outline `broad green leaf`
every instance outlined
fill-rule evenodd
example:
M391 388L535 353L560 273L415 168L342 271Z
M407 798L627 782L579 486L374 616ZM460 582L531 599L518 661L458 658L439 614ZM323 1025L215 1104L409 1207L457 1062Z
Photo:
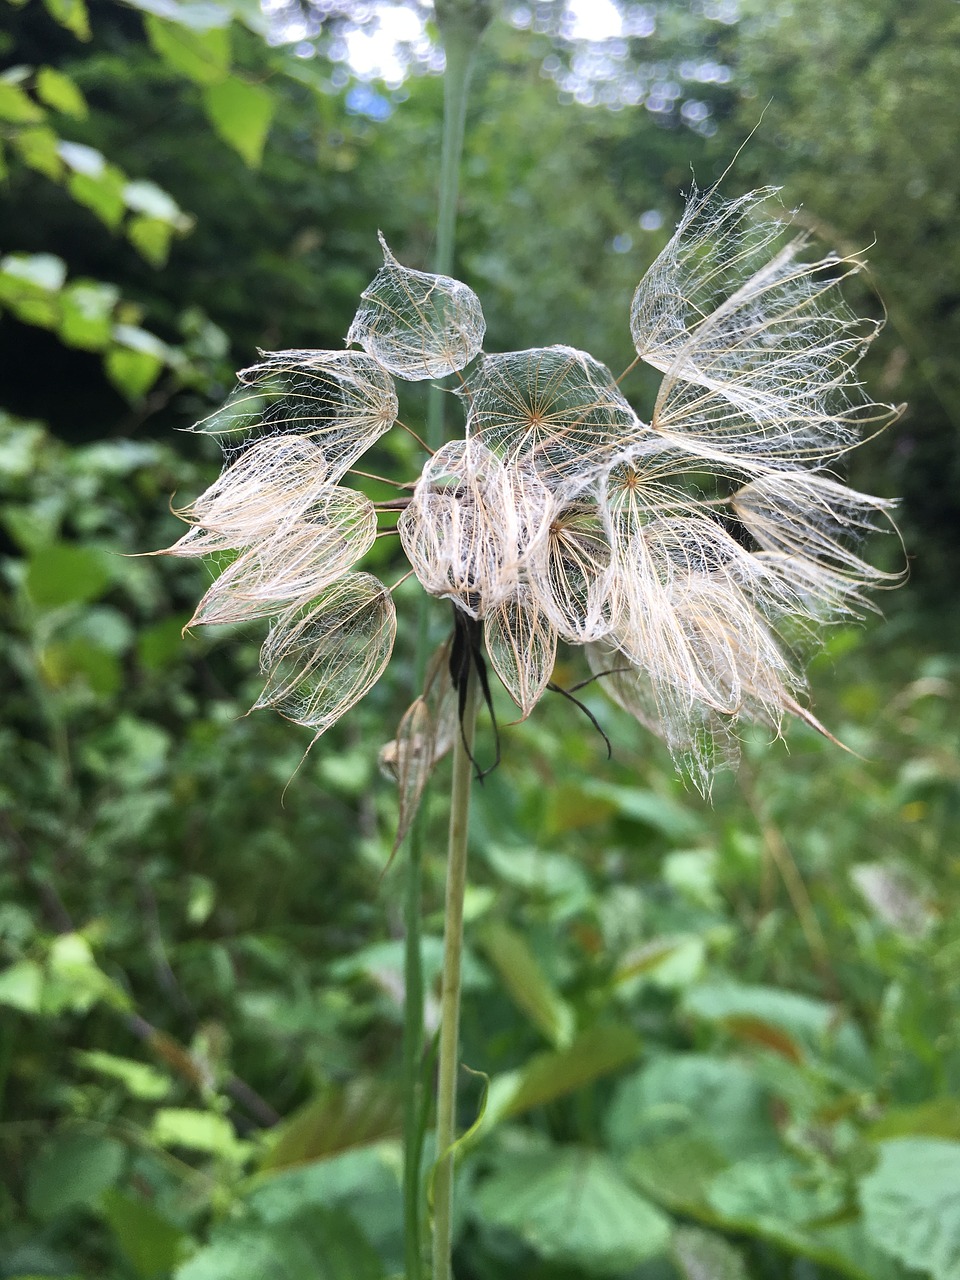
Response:
M59 180L63 172L63 163L59 153L59 139L53 131L45 126L20 128L11 140L26 165L52 179Z
M112 576L108 556L98 549L65 543L55 543L39 549L28 559L24 583L27 593L35 606L41 609L57 608L69 604L87 603L99 597L107 587Z
M46 684L53 689L64 689L80 681L96 694L105 697L113 696L120 686L122 675L116 656L104 647L83 636L74 636L61 640L55 640L44 646L38 656L38 667Z
M80 40L89 40L91 35L88 12L84 0L44 0L44 5L54 20L67 29Z
M124 228L126 236L142 256L155 267L163 266L167 261L173 230L169 223L153 217L139 215L129 220Z
M563 1147L540 1152L524 1153L503 1157L494 1173L479 1184L469 1207L487 1225L514 1232L545 1259L579 1267L593 1275L619 1275L668 1250L671 1224L662 1213L631 1188L610 1160L585 1148Z
M43 970L39 964L30 960L21 960L0 972L0 1005L31 1013L39 1012L42 1006L42 995L44 980Z
M97 964L88 940L81 933L65 933L57 936L50 947L47 960L47 979L44 987L43 1000L45 1012L58 1013L68 1010L84 1012L101 1002L121 1011L127 1011L130 1006L129 996Z
M790 1240L803 1238L804 1230L838 1213L844 1206L843 1192L837 1186L818 1183L809 1167L786 1155L742 1160L717 1175L709 1188L708 1197L712 1209L729 1223L742 1225L774 1239Z
M53 1218L76 1206L93 1204L105 1190L119 1179L125 1163L125 1149L121 1143L85 1130L66 1129L57 1134L42 1147L29 1166L26 1178L26 1200L29 1211L38 1218L46 1219Z
M185 1108L162 1108L155 1113L151 1132L152 1140L162 1147L179 1147L222 1157L230 1160L243 1161L253 1148L250 1143L242 1142L236 1137L233 1127L225 1117L211 1112Z
M860 1196L866 1233L876 1244L911 1268L928 1272L937 1280L960 1280L960 1142L929 1138L901 1138L879 1144L880 1159L876 1167L861 1183Z
M169 1272L178 1262L183 1235L181 1230L142 1199L137 1199L112 1188L104 1192L99 1201L100 1214L108 1224L121 1249L138 1274L146 1280Z
M267 1223L283 1223L295 1217L308 1206L324 1209L348 1209L357 1215L370 1239L378 1244L384 1254L392 1252L401 1234L399 1142L389 1142L347 1151L335 1156L258 1176L255 1188L248 1197L249 1207Z
M60 113L79 119L85 119L88 113L87 105L82 93L72 79L62 72L45 65L38 72L36 85L37 95L47 106Z
M95 148L88 145L61 139L58 146L58 151L63 161L74 173L92 178L102 177L108 163L102 153Z
M488 958L497 970L504 986L518 1008L528 1016L535 1027L557 1048L569 1047L576 1029L574 1011L553 986L524 937L503 922L492 922L479 932L478 941Z
M45 292L55 292L61 289L65 283L67 271L65 262L54 254L14 254L6 255L0 262L0 296L6 300L17 284Z
M149 181L131 181L124 187L124 197L127 207L131 210L168 223L177 227L185 217L174 199L166 192L154 183Z
M711 1221L715 1217L708 1204L708 1191L715 1177L728 1166L728 1161L710 1140L691 1131L681 1131L674 1135L647 1141L633 1149L622 1162L627 1177L655 1202L675 1212Z
M146 352L133 350L122 346L115 346L107 352L104 358L104 367L111 382L128 400L134 403L140 400L155 382L165 362L156 356Z
M343 1210L332 1212L312 1208L297 1218L291 1218L277 1227L258 1223L220 1227L211 1243L175 1272L175 1280L333 1280L382 1280L385 1271L379 1257L351 1216Z
M75 200L87 207L111 230L116 229L122 220L125 208L123 198L124 177L122 173L112 165L106 165L100 173L93 175L82 172L73 172L67 184L68 190ZM64 148L62 143L59 149L62 157Z
M960 1099L944 1096L910 1106L891 1108L869 1127L869 1137L878 1142L888 1139L911 1137L945 1138L960 1141Z
M66 266L60 258L50 254L11 254L0 260L0 303L8 308L25 323L52 329L56 327L60 318L60 303L58 293L66 277Z
M615 1150L625 1151L685 1135L708 1142L728 1162L750 1155L776 1154L781 1148L772 1114L770 1097L749 1068L735 1061L695 1054L664 1054L618 1085L605 1123L608 1140Z
M641 788L621 786L601 781L591 781L583 788L591 797L608 802L623 819L649 826L674 842L687 841L702 834L702 823L699 816L672 797L658 794Z
M113 285L91 281L77 280L62 290L60 297L61 315L58 333L66 344L88 350L100 350L109 344L112 336L112 314L119 297L119 290Z
M168 1095L172 1086L170 1078L148 1064L100 1051L90 1051L76 1050L73 1055L75 1061L82 1067L96 1074L118 1082L134 1097L148 1101L159 1101Z
M200 85L209 86L223 81L230 73L231 47L229 30L220 26L206 30L197 30L148 14L144 21L150 43L154 50L173 70Z
M204 108L208 118L219 136L237 152L250 168L259 167L268 132L277 106L276 97L266 88L231 77L221 83L212 84L203 91Z
M717 1234L692 1227L680 1227L674 1233L672 1247L672 1258L683 1280L749 1280L744 1260L739 1251Z
M229 6L211 2L210 0L130 0L131 5L145 13L162 18L194 31L201 32L229 26L238 7L237 0L232 0Z
M19 86L6 80L0 80L0 119L15 124L36 124L44 121L45 113Z
M833 1063L861 1081L871 1077L870 1058L860 1030L839 1007L794 992L772 987L721 981L703 984L688 991L684 999L684 1011L699 1018L718 1023L739 1038L768 1049L798 1063L809 1056Z
M339 1154L346 1151L399 1136L402 1129L402 1101L396 1089L390 1084L369 1078L354 1080L345 1085L332 1085L322 1096L307 1104L285 1122L271 1139L270 1147L261 1165L263 1171L275 1170Z
M641 1051L640 1038L627 1026L596 1026L580 1034L566 1049L538 1054L517 1070L493 1078L490 1083L483 1126L484 1130L505 1119L567 1095L634 1062Z

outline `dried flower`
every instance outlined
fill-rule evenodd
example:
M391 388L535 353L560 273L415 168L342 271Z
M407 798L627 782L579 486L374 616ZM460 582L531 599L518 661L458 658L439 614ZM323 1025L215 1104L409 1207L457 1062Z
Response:
M694 191L676 232L635 291L629 322L639 358L664 373L649 425L643 422L608 369L586 353L561 346L491 355L480 352L485 324L478 298L460 281L403 268L382 240L385 264L366 291L347 338L364 352L282 352L243 372L233 400L196 429L219 435L228 461L220 478L181 514L192 526L169 553L235 555L198 606L193 624L272 617L261 661L267 684L259 701L322 733L370 688L388 662L397 623L391 593L371 575L353 570L377 534L377 510L366 497L340 483L361 454L395 423L398 406L391 375L415 380L459 374L466 432L429 457L399 518L398 533L413 572L429 594L449 600L485 645L491 664L526 718L549 683L559 641L584 648L589 666L616 702L659 735L698 784L707 787L713 767L735 757L739 723L756 720L778 729L785 711L817 723L802 707L803 677L791 653L801 638L817 638L823 623L865 607L864 590L890 578L857 557L850 540L874 529L891 504L846 488L828 469L868 425L879 427L896 412L863 396L855 370L879 326L852 316L837 289L861 265L854 259L802 260L803 237L781 244L784 224L767 215L774 193L766 190L729 202ZM434 718L441 704L450 718L442 662L433 662L429 689L406 716L389 761L413 805L446 732Z

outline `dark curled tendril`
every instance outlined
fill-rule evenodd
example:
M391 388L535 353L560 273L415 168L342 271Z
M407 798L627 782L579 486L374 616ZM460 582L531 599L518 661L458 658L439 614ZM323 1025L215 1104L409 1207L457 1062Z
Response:
M606 746L608 760L612 760L612 748L609 738L594 715L584 703L574 696L573 692L562 687L552 682L548 682L546 688L561 695L580 709L585 715L602 738ZM589 684L598 677L594 676L575 685L573 689L578 690Z
M454 630L451 647L449 665L452 684L458 695L458 716L463 743L475 772L476 779L480 782L501 763L501 750L499 730L493 705L482 646L482 630L480 622L454 607ZM495 756L493 763L487 769L481 769L467 742L464 727L468 682L471 667L475 670L494 732Z

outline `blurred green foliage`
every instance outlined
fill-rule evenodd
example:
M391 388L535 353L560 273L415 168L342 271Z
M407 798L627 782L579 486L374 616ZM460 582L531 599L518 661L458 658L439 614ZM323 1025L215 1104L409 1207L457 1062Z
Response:
M330 63L267 45L252 6L34 0L3 15L0 126L5 159L0 288L5 365L0 432L0 752L0 1277L372 1280L401 1273L399 1048L402 1016L401 857L389 864L397 797L374 763L409 698L411 636L402 635L387 679L302 762L305 741L278 718L245 714L257 693L256 636L180 636L202 587L203 567L137 555L177 536L169 495L197 494L218 464L201 438L171 436L215 403L256 346L337 346L377 261L377 227L406 262L429 258L441 87L434 77L408 79L383 122L350 108ZM806 4L789 6L744 5L737 21L720 21L703 6L662 4L655 35L630 43L624 65L676 67L707 56L733 73L697 89L716 131L684 129L681 114L558 104L543 59L573 57L544 36L495 25L474 85L461 206L461 272L482 294L493 349L567 341L622 367L632 358L625 318L632 287L668 233L692 164L702 185L719 175L771 96L763 123L726 182L774 181L838 249L867 245L892 324L870 377L912 408L857 466L864 487L904 488L916 582L864 628L835 628L811 672L818 710L850 754L795 725L784 747L750 740L739 775L718 779L711 806L682 788L665 753L589 687L582 696L612 739L613 761L575 706L549 698L526 725L503 727L504 764L476 791L467 920L457 1275L463 1279L623 1277L637 1280L960 1277L960 877L960 660L949 596L957 543L957 228L948 103L957 104L955 4ZM428 807L424 960L434 1025L443 912L443 768ZM405 441L384 443L372 469L405 468L413 455Z

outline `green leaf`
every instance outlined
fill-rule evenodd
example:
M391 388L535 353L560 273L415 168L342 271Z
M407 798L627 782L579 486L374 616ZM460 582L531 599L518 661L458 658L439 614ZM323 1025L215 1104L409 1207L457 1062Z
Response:
M246 1159L252 1149L251 1143L242 1142L236 1137L232 1125L225 1117L211 1112L184 1108L162 1108L155 1113L151 1130L151 1139L161 1147L179 1147L239 1161Z
M117 1141L81 1130L68 1129L59 1133L41 1149L28 1168L26 1180L26 1203L31 1214L42 1219L54 1218L72 1207L94 1204L104 1191L119 1179L125 1163L125 1148Z
M483 1126L484 1131L503 1120L567 1095L634 1062L642 1049L639 1038L628 1026L596 1026L582 1033L565 1049L535 1055L520 1069L494 1077L490 1083Z
M105 697L113 696L120 687L122 675L120 665L114 654L104 647L83 636L75 636L45 644L39 655L38 666L46 684L53 689L64 689L80 681L96 694Z
M168 1095L172 1086L169 1078L148 1064L100 1051L75 1050L72 1057L83 1068L121 1083L131 1096L148 1101L159 1101Z
M385 1271L378 1255L349 1214L342 1210L333 1212L313 1208L275 1228L261 1223L220 1228L211 1243L175 1272L175 1280L297 1280L382 1280Z
M149 181L132 181L127 184L124 190L124 197L127 207L132 211L140 213L167 223L174 227L179 227L185 217L174 199L166 192L154 183Z
M723 981L703 984L688 991L683 1001L685 1011L699 1018L719 1023L738 1038L757 1044L795 1062L811 1057L833 1063L859 1080L869 1080L872 1074L870 1058L860 1030L837 1006L778 988Z
M92 211L109 229L114 230L119 226L124 214L123 190L124 184L123 174L112 165L106 165L99 174L93 175L82 172L74 172L68 180L67 189L76 201ZM63 143L58 149L63 156Z
M756 1232L772 1239L802 1242L806 1234L804 1230L835 1214L844 1207L843 1193L837 1186L818 1183L807 1166L787 1156L743 1160L718 1174L709 1188L708 1197L712 1210L727 1222Z
M112 336L112 314L119 297L119 290L113 285L91 281L75 280L61 292L61 318L58 331L64 342L68 345L88 350L101 350L110 343Z
M307 1104L285 1122L271 1139L271 1145L261 1165L264 1171L277 1170L399 1136L402 1130L402 1099L393 1085L370 1078L360 1078L343 1085L332 1086L319 1098Z
M59 139L52 130L44 126L20 128L11 140L12 144L18 151L24 164L52 179L59 180L63 172L63 163L59 153Z
M231 54L229 29L215 27L208 30L198 30L148 14L144 21L149 41L154 50L173 70L200 85L210 86L225 80L229 73Z
M44 111L17 85L7 80L0 80L0 120L21 124L41 123L45 117Z
M57 22L68 30L79 39L85 41L90 39L91 34L87 9L84 0L43 0L48 12Z
M584 788L589 795L597 799L607 801L622 818L652 828L674 842L687 841L702 834L702 822L699 816L672 797L661 795L640 788L621 786L605 782L591 780Z
M132 403L139 401L155 382L164 364L163 360L152 354L123 347L114 347L104 356L104 367L111 382Z
M211 2L207 0L184 0L130 0L131 5L145 13L168 20L181 26L200 32L229 26L238 10L238 0L232 0L229 6Z
M935 1280L960 1280L960 1143L936 1139L904 1139L891 1139L879 1145L880 1157L877 1166L861 1183L860 1196L866 1232L881 1248L910 1267L931 1273Z
M49 107L58 112L79 119L86 119L88 112L88 107L81 91L69 76L49 66L41 67L37 75L36 89L38 97Z
M100 1001L116 1009L127 1011L130 1006L129 997L97 964L89 943L83 935L78 933L65 933L57 936L51 945L47 961L47 976L43 996L44 1011L58 1013L67 1010L86 1012Z
M43 969L35 961L23 960L0 972L0 1004L29 1013L39 1012L42 1006L42 995L44 980Z
M493 922L480 931L478 941L488 958L497 970L506 989L517 1006L556 1048L570 1046L575 1028L575 1017L571 1007L554 988L523 936L502 922Z
M749 1155L774 1154L781 1148L771 1112L771 1098L748 1067L735 1061L694 1054L665 1054L619 1084L606 1118L606 1134L613 1149L624 1151L684 1135L707 1141L725 1160L734 1161Z
M749 1280L744 1260L739 1251L717 1234L692 1227L682 1227L675 1230L672 1246L672 1257L683 1280Z
M584 1148L567 1147L505 1156L494 1174L479 1184L471 1205L472 1212L490 1226L513 1231L545 1259L580 1267L594 1275L618 1275L667 1250L670 1238L670 1220L630 1187L609 1159Z
M21 254L6 255L0 262L0 296L5 300L19 286L45 292L55 292L61 289L66 279L67 269L63 260L55 255L42 253L33 255Z
M139 215L129 220L125 228L125 235L142 256L155 267L162 267L167 261L173 229L168 222L144 215Z
M177 1262L183 1237L181 1231L144 1201L129 1196L115 1189L108 1189L101 1197L99 1205L101 1215L110 1227L121 1249L139 1275L146 1280L171 1270Z
M248 167L255 168L259 166L267 136L277 105L274 95L261 86L249 84L234 77L208 87L203 92L204 109L213 127L225 142L237 151Z
M25 588L33 604L40 609L49 609L92 601L103 593L111 580L111 569L107 555L98 549L63 543L55 543L37 550L28 558L24 582Z
M675 1212L698 1218L714 1219L708 1201L709 1187L717 1175L728 1166L728 1161L710 1141L692 1132L682 1132L673 1136L652 1140L633 1149L622 1163L629 1179L654 1201Z
M951 1139L960 1141L960 1099L945 1096L906 1107L898 1107L887 1110L869 1129L869 1137L877 1142L887 1139L906 1137L926 1137Z

